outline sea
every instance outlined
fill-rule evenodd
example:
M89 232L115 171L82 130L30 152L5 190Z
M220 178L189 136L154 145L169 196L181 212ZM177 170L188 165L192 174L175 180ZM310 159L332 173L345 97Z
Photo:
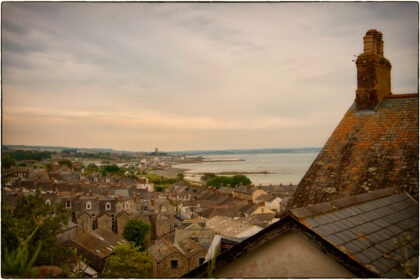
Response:
M179 164L173 167L188 169L185 173L185 178L194 181L199 181L203 173L236 172L256 173L267 172L267 174L245 174L251 180L254 185L265 185L294 184L298 184L318 154L318 152L311 152L303 153L276 153L254 154L240 154L208 155L202 156L207 160L212 160L208 162ZM224 161L226 160L233 160L231 161Z

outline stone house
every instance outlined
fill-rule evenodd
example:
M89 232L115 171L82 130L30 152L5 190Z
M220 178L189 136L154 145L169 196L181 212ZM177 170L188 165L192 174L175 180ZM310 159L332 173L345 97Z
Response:
M262 195L268 195L268 193L264 190L262 188L259 188L255 189L252 193L252 202L255 203L259 203L260 201L259 199L257 202L257 198L258 198Z
M175 231L175 237L174 242L177 243L182 240L186 238L190 238L194 240L196 242L200 244L207 244L211 243L214 236L214 233L212 229L206 228L205 223L191 223L182 228L177 228Z
M111 216L111 214L104 213L98 217L97 218L97 228L100 229L108 230L114 232L115 227L114 224L114 217Z
M258 226L250 224L244 219L239 218L235 219L223 216L216 216L209 219L206 223L206 228L210 229L216 234L232 238L239 238L248 237L253 235L262 230L262 228Z
M90 215L94 218L98 215L100 214L100 206L99 202L98 197L92 195L88 195L86 196L77 196L75 200L73 200L72 211L73 212L74 212L73 216L77 216L79 213L84 212Z
M122 236L124 228L126 224L133 216L127 212L123 211L120 211L116 216L116 233L120 236Z
M96 229L96 225L95 220L96 219L92 218L91 214L87 213L83 211L76 216L77 231L78 235L80 235L91 231L95 229Z
M282 200L280 197L269 195L261 195L255 199L255 203L264 203L264 206L273 211L277 213L280 213L281 210Z
M264 205L264 203L259 203L261 204L255 204L247 210L244 213L246 218L247 217L254 216L254 215L261 214L272 214L274 217L275 213L276 212L274 212Z
M174 244L183 254L188 260L188 271L190 271L202 264L204 263L207 252L207 249L200 245L196 243L196 242L189 238L186 238Z
M175 246L168 241L164 239L160 239L154 244L148 248L148 252L151 257L153 264L153 278L171 278L180 277L188 272L189 262L186 256L184 256L180 249Z
M234 191L233 196L241 200L252 202L252 199L253 187L250 185L246 186L241 186L234 189Z
M158 214L154 215L150 215L152 227L152 239L158 239L172 231L173 231L173 226L172 219L166 215L162 214Z
M96 271L102 272L106 262L106 258L113 253L116 246L121 245L128 242L116 234L110 231L102 229L97 229L92 231L85 233L74 238L70 238L66 244L68 247L76 248L78 253L83 256Z

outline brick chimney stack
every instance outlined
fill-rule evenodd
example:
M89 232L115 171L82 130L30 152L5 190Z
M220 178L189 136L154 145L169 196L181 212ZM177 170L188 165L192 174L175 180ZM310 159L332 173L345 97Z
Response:
M392 66L388 60L384 57L383 46L382 33L374 29L368 30L364 38L364 52L358 56L356 63L357 69L357 84L356 97L355 101L357 110L373 110L384 97L391 94L391 79L390 75Z

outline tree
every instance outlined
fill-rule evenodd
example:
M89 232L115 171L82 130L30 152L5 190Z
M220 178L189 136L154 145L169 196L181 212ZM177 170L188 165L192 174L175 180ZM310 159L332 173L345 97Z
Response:
M88 173L97 172L99 171L99 167L95 164L92 163L90 164L85 168L85 172Z
M231 183L231 178L227 176L216 176L212 178L208 180L207 179L206 186L212 186L218 188L221 186L226 186Z
M242 184L243 185L247 185L251 184L251 181L247 176L243 175L233 175L235 176L231 177L231 181L230 185L233 187L238 186Z
M67 165L70 169L72 166L72 164L70 160L64 159L63 160L59 160L58 163L61 165Z
M201 180L205 182L206 182L210 179L215 177L217 176L213 173L204 173L202 177L201 175Z
M15 165L15 161L10 155L3 153L2 156L2 161L1 159L2 167L2 168L6 168L7 169L14 165Z
M177 180L180 181L184 180L184 175L182 173L178 173L177 176Z
M152 278L152 262L146 251L140 251L135 247L131 244L123 244L115 248L114 254L113 254L107 258L106 263L102 277L105 278Z
M55 264L58 259L62 258L67 251L56 244L57 236L68 222L70 215L66 210L62 204L46 205L43 201L39 188L34 195L21 196L13 212L3 208L1 212L2 216L1 224L2 228L2 244L1 249L3 258L5 250L12 251L17 250L20 244L29 237L38 226L39 228L27 244L29 255L34 255L37 249L39 242L42 242L42 248L35 262L36 265L48 265Z
M251 184L251 180L247 177L244 175L236 175L232 177L224 176L215 176L207 180L206 185L218 188L221 186L226 186L231 185L229 186L234 187L240 185L240 184L247 185Z
M150 232L151 228L150 224L145 223L138 219L133 218L128 221L124 228L123 233L123 237L127 240L135 243L135 246L139 247L140 250L145 250L146 248L145 243L145 239L146 235Z
M118 166L114 164L112 165L108 165L104 166L102 170L103 170L103 172L114 174L123 174L124 170L118 167Z

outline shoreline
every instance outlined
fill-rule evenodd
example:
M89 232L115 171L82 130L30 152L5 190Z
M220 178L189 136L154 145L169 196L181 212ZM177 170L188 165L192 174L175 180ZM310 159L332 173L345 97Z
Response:
M220 172L214 173L212 174L219 175L248 175L261 174L265 175L270 174L276 174L271 172L265 171L247 171L243 172L235 171L223 171L225 172ZM205 174L203 173L197 173L200 174Z

